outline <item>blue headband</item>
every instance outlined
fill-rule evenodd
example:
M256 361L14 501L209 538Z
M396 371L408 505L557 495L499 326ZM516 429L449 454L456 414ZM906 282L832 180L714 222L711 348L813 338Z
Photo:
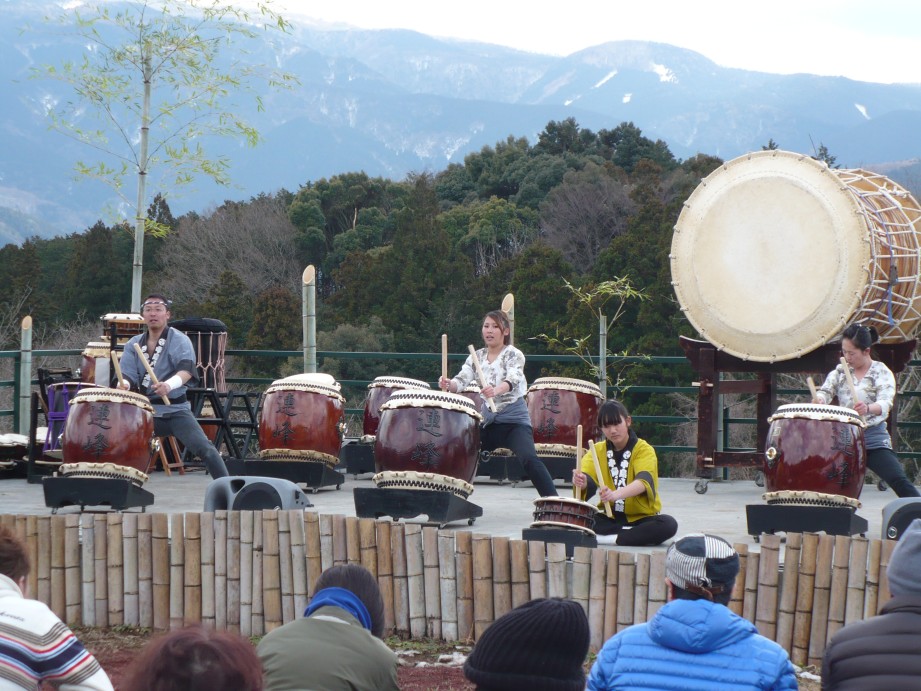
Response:
M305 611L304 616L309 616L319 608L325 606L336 606L355 616L365 629L371 631L371 618L366 606L354 593L347 589L336 587L331 587L320 590L314 595Z

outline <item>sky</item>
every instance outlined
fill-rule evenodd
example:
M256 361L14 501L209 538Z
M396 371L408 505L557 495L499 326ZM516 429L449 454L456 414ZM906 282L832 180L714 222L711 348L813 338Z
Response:
M620 40L654 41L694 50L722 66L781 74L806 73L882 83L921 83L921 0L774 0L756 3L746 0L570 0L559 2L508 0L464 0L450 4L440 0L275 0L272 6L297 24L309 18L323 22L344 23L364 29L398 28L411 29L437 37L481 41L549 55L566 55L604 42Z

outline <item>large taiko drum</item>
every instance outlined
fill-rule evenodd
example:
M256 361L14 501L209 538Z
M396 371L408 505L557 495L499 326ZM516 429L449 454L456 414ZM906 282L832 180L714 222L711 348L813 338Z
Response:
M111 349L107 342L96 341L87 343L81 355L80 378L82 382L102 387L108 387L110 383L110 357Z
M769 494L781 492L807 492L858 499L863 485L866 468L865 424L854 410L837 406L816 404L791 404L780 406L769 419L770 424L766 444L764 464L765 488Z
M911 340L921 323L921 244L921 207L906 190L885 177L862 170L835 170L805 155L775 150L753 153L731 160L709 175L687 199L674 230L670 256L673 287L682 311L704 339L738 358L770 362L797 358L831 341L852 321L875 326L883 343Z
M471 400L458 394L434 390L408 389L395 392L381 408L381 417L374 449L376 475L372 479L379 488L426 489L449 491L465 499L473 492L472 482L475 475L480 444L480 424L482 417Z
M532 425L536 451L540 457L556 456L572 458L576 455L577 429L580 424L583 429L583 448L590 439L598 440L600 434L597 428L597 414L603 399L600 388L594 383L577 379L557 377L535 379L527 392L527 404Z
M541 497L534 500L535 508L533 514L534 520L530 527L559 527L580 530L594 536L594 527L597 508L592 504L577 499L559 496Z
M430 386L427 382L415 379L386 376L382 376L374 379L368 386L368 392L364 401L363 435L370 437L377 434L380 420L380 408L387 401L394 392L409 389L419 389L430 390Z
M267 460L290 460L322 463L333 469L338 463L338 458L345 427L344 399L340 392L340 385L330 375L307 373L276 380L266 391L263 400L258 430L260 450L260 458Z
M71 399L63 434L62 451L63 462L60 471L63 475L77 477L122 478L141 485L148 479L146 474L151 454L154 429L154 410L146 397L129 391L94 387L80 390Z

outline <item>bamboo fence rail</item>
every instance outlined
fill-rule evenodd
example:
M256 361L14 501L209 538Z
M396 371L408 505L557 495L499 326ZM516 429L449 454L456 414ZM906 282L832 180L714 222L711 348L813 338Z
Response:
M129 625L165 630L197 622L255 637L302 616L321 570L337 564L360 563L377 577L385 604L385 631L398 635L475 642L496 618L533 597L568 597L584 607L591 627L591 649L597 651L612 634L651 618L666 601L665 552L643 553L577 547L569 560L561 543L532 542L405 523L294 511L219 511L214 513L156 514L115 513L38 516L0 515L0 523L14 529L27 545L33 567L28 580L30 591L69 624L98 627ZM742 566L729 605L788 651L794 664L819 665L828 639L843 626L874 615L889 596L885 573L894 542L812 534L788 534L782 562L778 536L763 536L759 553L737 544Z

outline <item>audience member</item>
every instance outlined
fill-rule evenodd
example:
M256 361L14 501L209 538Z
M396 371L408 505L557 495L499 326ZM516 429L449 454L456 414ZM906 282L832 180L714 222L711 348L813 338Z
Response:
M616 689L695 689L701 691L763 689L797 689L798 685L791 662L782 647L759 634L752 623L734 613L727 607L739 568L739 556L730 544L720 537L691 533L669 546L666 559L666 581L669 592L668 601L647 623L631 626L605 642L590 672L588 687L589 691L604 691Z
M309 689L320 691L398 691L396 654L382 642L384 606L377 580L367 569L357 564L348 564L330 568L323 572L317 580L314 594L302 618L273 630L262 639L257 650L265 671L266 691L291 691Z
M89 653L68 627L44 603L28 598L27 577L31 569L26 547L9 528L0 526L0 689L37 689L44 682L69 691L113 691L112 683L93 655Z
M590 635L587 617L582 607L572 600L551 598L532 600L508 612L494 621L476 643L464 666L465 677L475 684L477 691L583 691L585 687L584 663L588 652Z
M892 597L881 607L879 615L845 626L832 637L825 651L822 668L822 688L845 691L861 689L883 689L890 691L921 688L921 576L921 519L915 519L904 533L892 553L886 573Z

